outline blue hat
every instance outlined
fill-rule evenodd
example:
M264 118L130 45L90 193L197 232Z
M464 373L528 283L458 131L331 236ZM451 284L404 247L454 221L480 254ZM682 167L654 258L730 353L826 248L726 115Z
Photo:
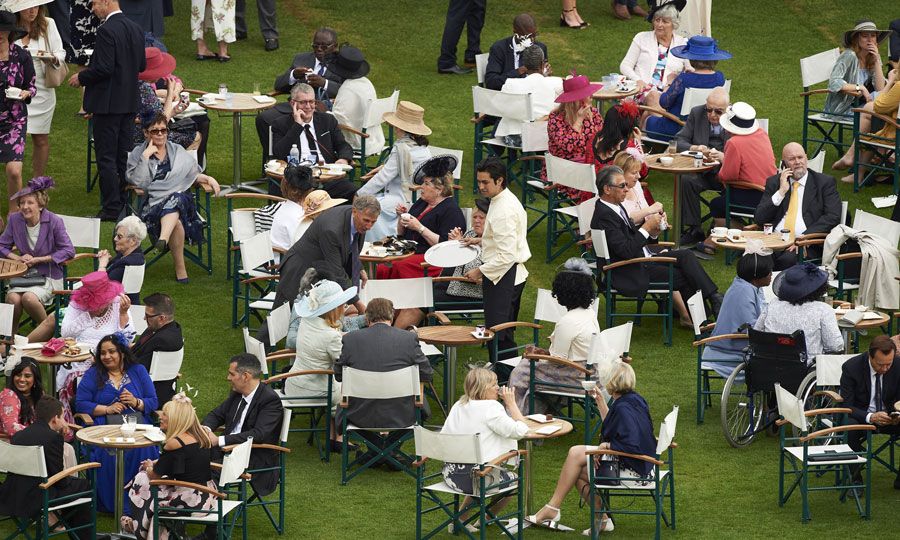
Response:
M807 262L790 267L779 273L773 283L773 290L779 299L789 302L794 302L808 296L822 287L828 281L828 274L813 263Z
M733 56L727 51L718 49L716 40L710 37L698 35L690 38L686 45L674 47L671 50L672 55L681 58L690 60L713 61L730 59Z
M336 282L329 280L321 280L311 287L308 293L294 307L296 315L302 318L322 315L346 303L357 294L357 288L354 286L344 289Z

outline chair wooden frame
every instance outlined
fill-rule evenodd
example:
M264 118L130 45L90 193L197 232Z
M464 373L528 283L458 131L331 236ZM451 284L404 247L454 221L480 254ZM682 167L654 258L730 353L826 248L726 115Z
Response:
M861 108L853 108L853 126L854 158L852 172L854 176L853 189L855 193L876 178L881 173L888 173L893 177L893 192L896 196L900 190L900 108L896 118L891 117ZM873 133L860 133L860 122L862 114L870 115L893 127L896 131L893 139ZM865 149L879 155L880 162L871 162L861 165L861 154ZM864 175L861 167L865 167L868 171ZM892 159L894 163L890 164L884 162Z
M803 116L802 143L809 155L816 155L821 150L832 145L837 151L839 156L845 151L848 145L844 143L844 131L852 128L852 118L850 114L839 116L826 113L823 109L814 108L810 101L815 96L823 96L829 94L828 87L813 89L813 87L829 79L832 68L840 53L839 48L834 48L800 59L800 66L803 89L800 95L803 99ZM809 132L810 125L818 131L822 138L813 138ZM810 143L819 143L813 151L809 151ZM836 129L838 139L834 141L834 133Z

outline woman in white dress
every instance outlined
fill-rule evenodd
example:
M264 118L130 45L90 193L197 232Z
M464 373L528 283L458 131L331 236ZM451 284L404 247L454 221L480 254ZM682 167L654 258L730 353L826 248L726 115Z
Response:
M17 25L26 31L27 35L15 42L29 52L34 60L36 93L27 107L28 111L27 133L31 135L33 146L32 165L34 177L43 176L49 157L49 134L56 104L55 88L48 88L45 83L45 73L53 66L58 66L65 61L66 53L54 20L47 16L46 8L42 6L52 0L20 0L6 2L6 7L17 14Z

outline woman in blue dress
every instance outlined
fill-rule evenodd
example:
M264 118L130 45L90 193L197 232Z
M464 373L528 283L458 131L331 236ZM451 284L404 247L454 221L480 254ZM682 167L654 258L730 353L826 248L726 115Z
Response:
M123 415L138 415L138 423L151 424L150 413L158 408L158 401L153 384L145 367L136 361L129 348L125 334L117 333L100 339L95 355L95 363L85 374L77 388L76 397L76 412L91 415L95 425L105 425L109 423L121 423ZM115 506L115 481L116 457L103 448L92 448L90 460L101 463L97 476L97 495L100 510L111 512ZM148 459L155 460L159 455L159 449L155 446L124 451L124 478L133 478L138 471L141 462ZM129 501L125 498L125 512L129 511Z

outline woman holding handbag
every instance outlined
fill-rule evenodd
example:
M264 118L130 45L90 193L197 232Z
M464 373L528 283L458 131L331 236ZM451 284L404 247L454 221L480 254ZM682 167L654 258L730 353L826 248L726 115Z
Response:
M7 0L6 7L16 14L17 23L27 34L15 42L30 53L34 61L36 93L28 105L27 133L31 135L33 146L32 165L34 177L43 176L49 159L49 134L56 103L55 87L59 86L69 73L65 61L65 50L54 20L47 16L45 5L52 0Z

